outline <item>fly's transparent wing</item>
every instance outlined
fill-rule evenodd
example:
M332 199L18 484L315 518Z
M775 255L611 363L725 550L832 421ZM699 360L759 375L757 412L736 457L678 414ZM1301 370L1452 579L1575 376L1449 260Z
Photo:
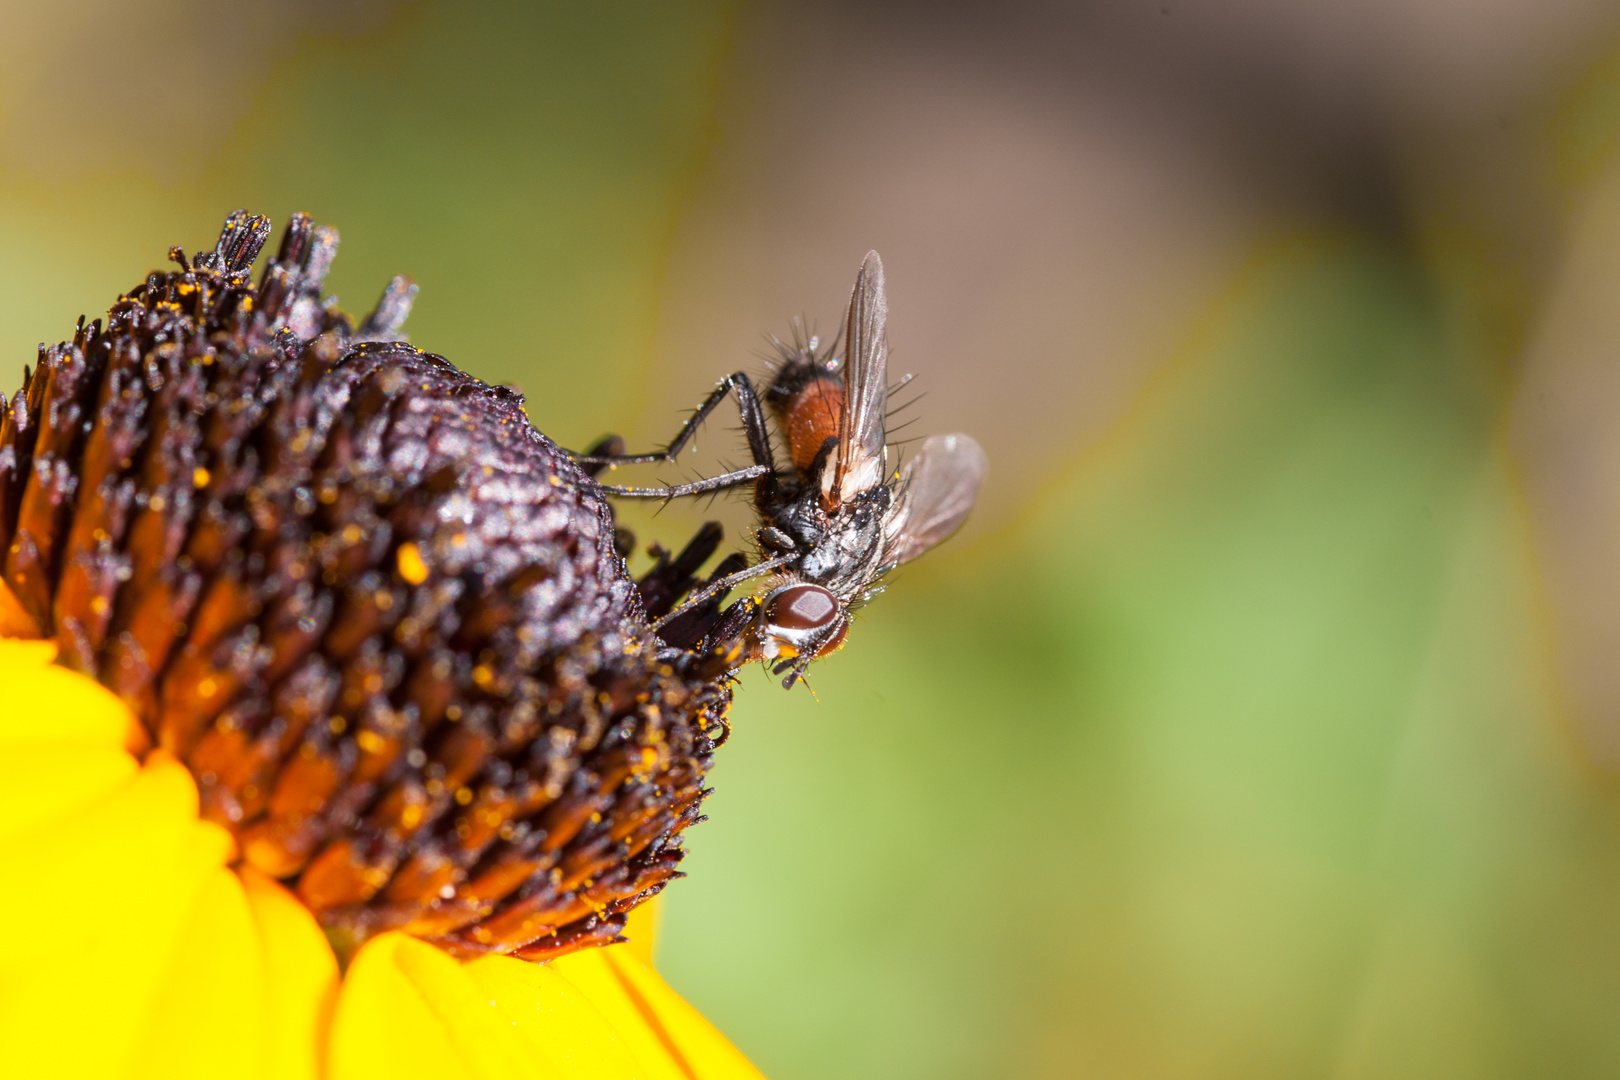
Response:
M882 263L876 251L867 253L854 287L845 330L846 361L843 373L845 404L840 419L838 442L833 467L824 473L823 494L834 505L882 482L886 473L885 428L887 385L886 298Z
M885 565L892 566L907 562L948 537L962 524L974 504L987 464L983 450L971 436L957 434L929 436L916 456L903 469L896 488L896 498L885 520Z

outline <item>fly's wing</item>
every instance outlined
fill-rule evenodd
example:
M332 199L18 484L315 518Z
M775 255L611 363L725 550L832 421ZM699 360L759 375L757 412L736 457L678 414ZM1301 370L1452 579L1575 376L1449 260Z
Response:
M884 566L893 566L909 561L950 536L965 520L975 501L987 464L984 452L972 437L960 433L931 436L925 441L919 453L906 464L897 483L896 497L884 522L885 543Z
M840 419L837 448L831 466L823 472L822 489L824 500L833 506L881 483L886 473L885 441L887 348L885 329L887 311L883 270L879 255L874 251L867 253L855 283L845 329L844 406Z

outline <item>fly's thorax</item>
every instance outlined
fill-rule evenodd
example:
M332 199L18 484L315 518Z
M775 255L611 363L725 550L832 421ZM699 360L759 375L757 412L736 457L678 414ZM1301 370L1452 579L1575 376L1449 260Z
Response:
M824 526L819 537L797 563L796 569L808 581L822 585L845 597L859 594L875 575L882 556L883 514L888 502L888 491L880 486L846 503L831 515L823 515Z

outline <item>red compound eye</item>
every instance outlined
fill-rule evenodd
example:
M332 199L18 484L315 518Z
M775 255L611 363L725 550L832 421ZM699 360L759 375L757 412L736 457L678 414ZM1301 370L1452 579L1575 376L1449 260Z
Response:
M765 616L771 625L788 631L808 631L826 627L839 616L839 605L833 593L817 585L799 584L780 590L768 601Z
M847 620L839 626L837 630L817 651L817 657L823 657L838 649L844 641L848 627Z

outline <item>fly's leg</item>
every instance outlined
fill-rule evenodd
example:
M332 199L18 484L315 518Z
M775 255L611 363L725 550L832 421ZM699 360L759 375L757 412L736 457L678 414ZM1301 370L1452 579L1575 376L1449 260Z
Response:
M652 629L656 631L717 595L721 595L743 582L762 575L783 565L797 557L792 553L766 559L739 571L710 579L703 587L688 595L679 606L652 624Z
M574 459L586 475L594 478L614 460L623 456L625 445L624 440L619 435L608 435L594 444L582 455L574 455Z
M728 487L776 471L776 464L771 456L771 433L765 422L765 410L745 371L734 371L719 382L665 448L653 453L625 453L623 441L611 435L584 453L575 453L572 458L594 474L601 469L622 465L655 465L661 461L674 461L692 440L701 425L726 398L727 393L734 393L742 420L742 429L748 437L748 452L753 458L752 470L740 470L727 474L732 480ZM714 487L703 487L702 491L714 491ZM751 473L741 479L735 479L743 473Z
M689 483L653 488L642 488L603 484L599 485L604 492L615 496L668 499L730 488L757 479L770 471L770 465L756 465ZM642 458L617 456L623 448L623 440L617 436L607 436L594 445L589 453L574 458L585 473L593 478L616 461L638 462ZM663 460L654 456L648 460Z
M654 488L628 487L602 484L598 486L607 494L620 497L661 499L665 500L731 488L768 475L771 471L769 466L756 465L693 482Z
M720 608L725 598L725 591L710 595L700 603L685 607L680 615L664 624L657 634L667 645L688 651L711 632L720 617ZM706 589L709 584L719 581L747 568L747 557L735 551L720 562L704 584Z

